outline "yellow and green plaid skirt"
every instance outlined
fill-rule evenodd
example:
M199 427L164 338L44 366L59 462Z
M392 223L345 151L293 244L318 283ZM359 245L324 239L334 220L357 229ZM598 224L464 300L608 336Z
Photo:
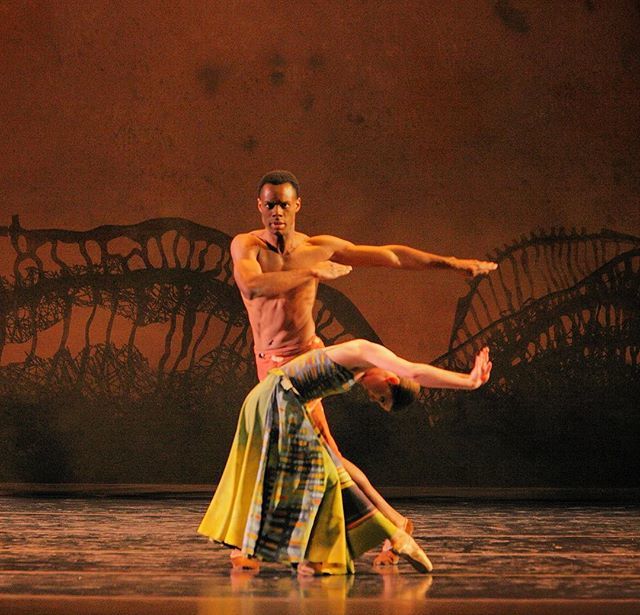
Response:
M246 398L241 411L235 436L226 466L211 503L197 531L215 541L240 549L247 555L264 560L295 564L305 561L322 563L322 572L340 574L353 572L353 559L390 537L398 529L378 511L355 484L314 426L306 405L302 403L286 375L281 370L272 370L265 380L255 387Z

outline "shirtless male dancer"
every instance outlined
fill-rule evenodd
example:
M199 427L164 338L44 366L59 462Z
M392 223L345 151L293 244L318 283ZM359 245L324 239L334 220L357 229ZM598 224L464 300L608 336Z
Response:
M310 237L295 230L295 217L301 206L298 179L288 171L277 170L266 174L259 182L257 204L264 228L235 236L231 244L235 280L247 310L253 335L258 377L264 379L268 371L315 347L323 346L321 340L317 337L312 313L319 281L332 280L348 274L354 266L382 267L417 270L439 268L452 269L473 276L489 273L498 266L493 262L440 256L402 245L369 246L360 245L329 235ZM312 418L329 445L340 457L345 468L355 482L378 509L398 527L407 528L409 522L383 499L360 469L342 456L330 432L321 403L317 401L312 411ZM238 551L231 555L234 567L258 568L256 560L248 560ZM373 562L379 565L398 563L388 544Z

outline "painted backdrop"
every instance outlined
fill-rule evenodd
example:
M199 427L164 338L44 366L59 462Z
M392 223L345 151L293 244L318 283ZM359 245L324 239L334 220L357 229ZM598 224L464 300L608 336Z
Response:
M501 261L500 273L471 285L452 273L359 270L322 291L316 312L328 338L365 334L408 356L463 368L476 344L491 340L497 361L493 387L470 397L428 394L401 418L381 416L357 395L335 403L330 418L343 449L379 482L408 484L628 486L637 484L638 315L639 146L640 8L633 1L552 3L521 0L478 1L461 3L416 2L177 2L4 2L0 8L1 47L0 240L2 287L1 434L4 451L0 481L210 482L219 474L244 388L250 386L249 337L225 250L230 236L258 225L254 191L259 175L276 166L292 169L301 179L303 204L297 227L308 233L331 233L362 243L404 243L442 254L493 257ZM220 364L246 375L232 379Z

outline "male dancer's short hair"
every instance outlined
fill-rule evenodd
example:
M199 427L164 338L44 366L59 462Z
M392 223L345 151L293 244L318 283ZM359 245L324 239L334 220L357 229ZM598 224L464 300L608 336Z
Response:
M296 192L296 197L299 197L299 184L298 180L294 174L286 170L277 169L269 172L262 177L258 185L257 193L259 197L262 187L266 184L278 185L286 183L290 183L294 188Z

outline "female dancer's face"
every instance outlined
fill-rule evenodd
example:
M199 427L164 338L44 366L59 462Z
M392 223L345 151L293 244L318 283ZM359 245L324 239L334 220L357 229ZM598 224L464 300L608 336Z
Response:
M399 377L393 373L383 369L377 368L371 368L365 371L359 381L359 382L367 391L370 399L376 402L386 411L390 411L393 402L391 389L391 385L399 383Z

